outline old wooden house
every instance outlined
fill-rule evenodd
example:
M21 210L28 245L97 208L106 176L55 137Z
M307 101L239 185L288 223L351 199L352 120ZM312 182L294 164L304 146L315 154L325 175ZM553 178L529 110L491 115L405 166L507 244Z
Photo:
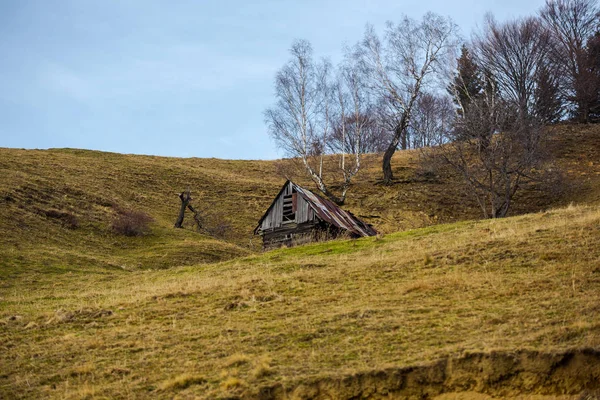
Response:
M331 201L323 198L302 187L288 180L283 186L271 205L259 221L254 233L262 236L264 249L276 248L284 245L290 247L299 244L335 238L344 235L355 238L374 235L377 233L373 227L357 218L351 213L342 209Z

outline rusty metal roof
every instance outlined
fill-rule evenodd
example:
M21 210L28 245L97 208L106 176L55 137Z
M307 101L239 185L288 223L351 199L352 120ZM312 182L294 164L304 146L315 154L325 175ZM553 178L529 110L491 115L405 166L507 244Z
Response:
M356 217L350 212L342 209L330 200L325 199L298 185L288 180L283 187L285 187L290 182L296 190L299 195L303 197L318 215L320 219L337 227L348 231L358 236L373 236L378 233L372 226L362 221ZM269 211L271 206L259 222L259 226Z

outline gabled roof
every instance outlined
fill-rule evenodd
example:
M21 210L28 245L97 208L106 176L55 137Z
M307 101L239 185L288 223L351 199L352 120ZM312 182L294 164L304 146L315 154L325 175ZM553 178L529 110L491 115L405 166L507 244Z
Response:
M291 183L296 192L302 197L317 214L321 220L337 227L348 231L359 236L373 236L378 233L371 225L367 224L356 217L350 212L342 209L330 200L325 199L298 185L288 180L283 186L271 205L259 221L257 228L253 231L256 233L260 227L264 219L273 207L277 199L281 194L289 183Z

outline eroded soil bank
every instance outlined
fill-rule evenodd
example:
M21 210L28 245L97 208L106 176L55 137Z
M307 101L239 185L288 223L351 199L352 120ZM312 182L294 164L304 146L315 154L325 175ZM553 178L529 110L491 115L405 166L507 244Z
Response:
M485 399L489 398L540 399L570 399L593 400L600 399L600 351L595 349L581 349L560 353L546 353L531 351L476 353L453 359L443 359L433 364L369 372L336 378L331 377L287 386L279 384L250 391L239 397L245 399L273 400L368 399Z

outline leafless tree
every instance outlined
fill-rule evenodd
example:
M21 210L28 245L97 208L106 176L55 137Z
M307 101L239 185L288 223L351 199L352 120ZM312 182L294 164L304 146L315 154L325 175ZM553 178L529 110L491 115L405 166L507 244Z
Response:
M414 148L428 147L442 143L447 137L447 133L452 127L453 121L456 115L456 111L453 106L452 101L448 96L437 95L425 92L418 98L415 106L414 115L408 129L410 146Z
M547 0L545 5L540 12L541 17L552 36L553 50L551 54L553 62L558 69L563 97L571 106L572 113L582 122L589 122L589 105L591 101L595 101L600 84L595 74L591 73L589 66L589 59L586 46L589 39L598 31L600 22L600 10L596 0Z
M380 109L390 112L386 119L394 124L392 137L384 154L382 166L384 183L389 184L393 181L391 159L399 145L405 150L408 146L407 131L417 99L421 93L432 81L438 71L453 52L457 44L457 27L451 20L428 12L419 22L405 16L397 25L389 22L382 42L372 27L368 27L361 43L359 55L365 69L371 77L372 88L379 98L387 104Z
M367 77L356 56L356 51L347 48L344 61L340 64L336 82L334 86L335 110L332 122L333 129L327 144L333 153L341 155L340 166L344 169L346 154L352 154L356 158L365 153L383 151L381 142L385 140L385 130L377 116L375 104L367 86Z
M484 31L475 37L474 44L475 54L479 64L485 68L494 78L504 98L518 104L524 114L532 111L534 106L534 94L536 86L536 79L539 69L545 65L545 61L550 52L551 41L549 33L537 18L531 17L500 23L496 22L492 16L488 14Z
M487 90L471 102L461 118L457 118L454 129L447 131L447 136L441 145L427 150L426 154L430 157L443 160L463 177L469 194L473 195L486 218L497 218L507 216L515 194L526 182L537 179L536 172L543 163L543 124L534 116L523 111L521 105L513 99L508 100L497 96L493 88Z
M338 120L334 120L332 135L328 141L328 145L332 152L341 154L344 152L354 153L359 150L362 153L382 153L386 149L390 139L389 131L385 128L383 123L378 119L376 114L374 112L367 114L362 114L358 116L347 116L344 121ZM355 139L357 138L356 131L357 127L361 129L361 138L360 143Z
M363 73L353 58L347 58L333 79L332 66L326 61L316 64L312 58L312 48L307 41L295 41L291 49L292 58L276 75L276 106L265 110L265 118L270 134L280 148L288 154L301 160L304 168L322 193L338 204L343 204L353 178L361 169L361 158L364 148L362 141L369 121L360 117L369 113L370 99L365 90ZM329 176L341 175L341 183L337 182L341 193L337 196L324 181L324 156L332 149L340 150L339 161L337 170L332 172ZM334 125L341 130L342 146L338 149L331 145L331 140L335 135ZM352 147L346 147L346 143L354 143ZM338 123L345 120L345 124Z
M329 98L328 88L326 80L329 73L329 64L325 61L318 64L313 61L312 47L308 41L298 40L293 43L290 50L291 58L277 73L275 81L275 92L277 101L275 106L265 111L265 119L269 132L278 146L291 156L300 158L307 172L322 192L329 196L333 196L323 181L320 166L312 163L314 156L322 156L324 151L323 143L329 132L328 104Z
M370 113L371 103L365 85L364 75L353 58L348 54L339 68L336 81L333 88L333 96L335 100L335 110L332 123L335 127L328 139L330 149L335 149L333 137L341 135L341 140L337 142L341 145L340 152L339 169L343 176L342 191L340 198L341 202L345 201L346 194L352 179L359 171L361 167L361 157L364 152L363 140L368 129L369 120L361 117Z

